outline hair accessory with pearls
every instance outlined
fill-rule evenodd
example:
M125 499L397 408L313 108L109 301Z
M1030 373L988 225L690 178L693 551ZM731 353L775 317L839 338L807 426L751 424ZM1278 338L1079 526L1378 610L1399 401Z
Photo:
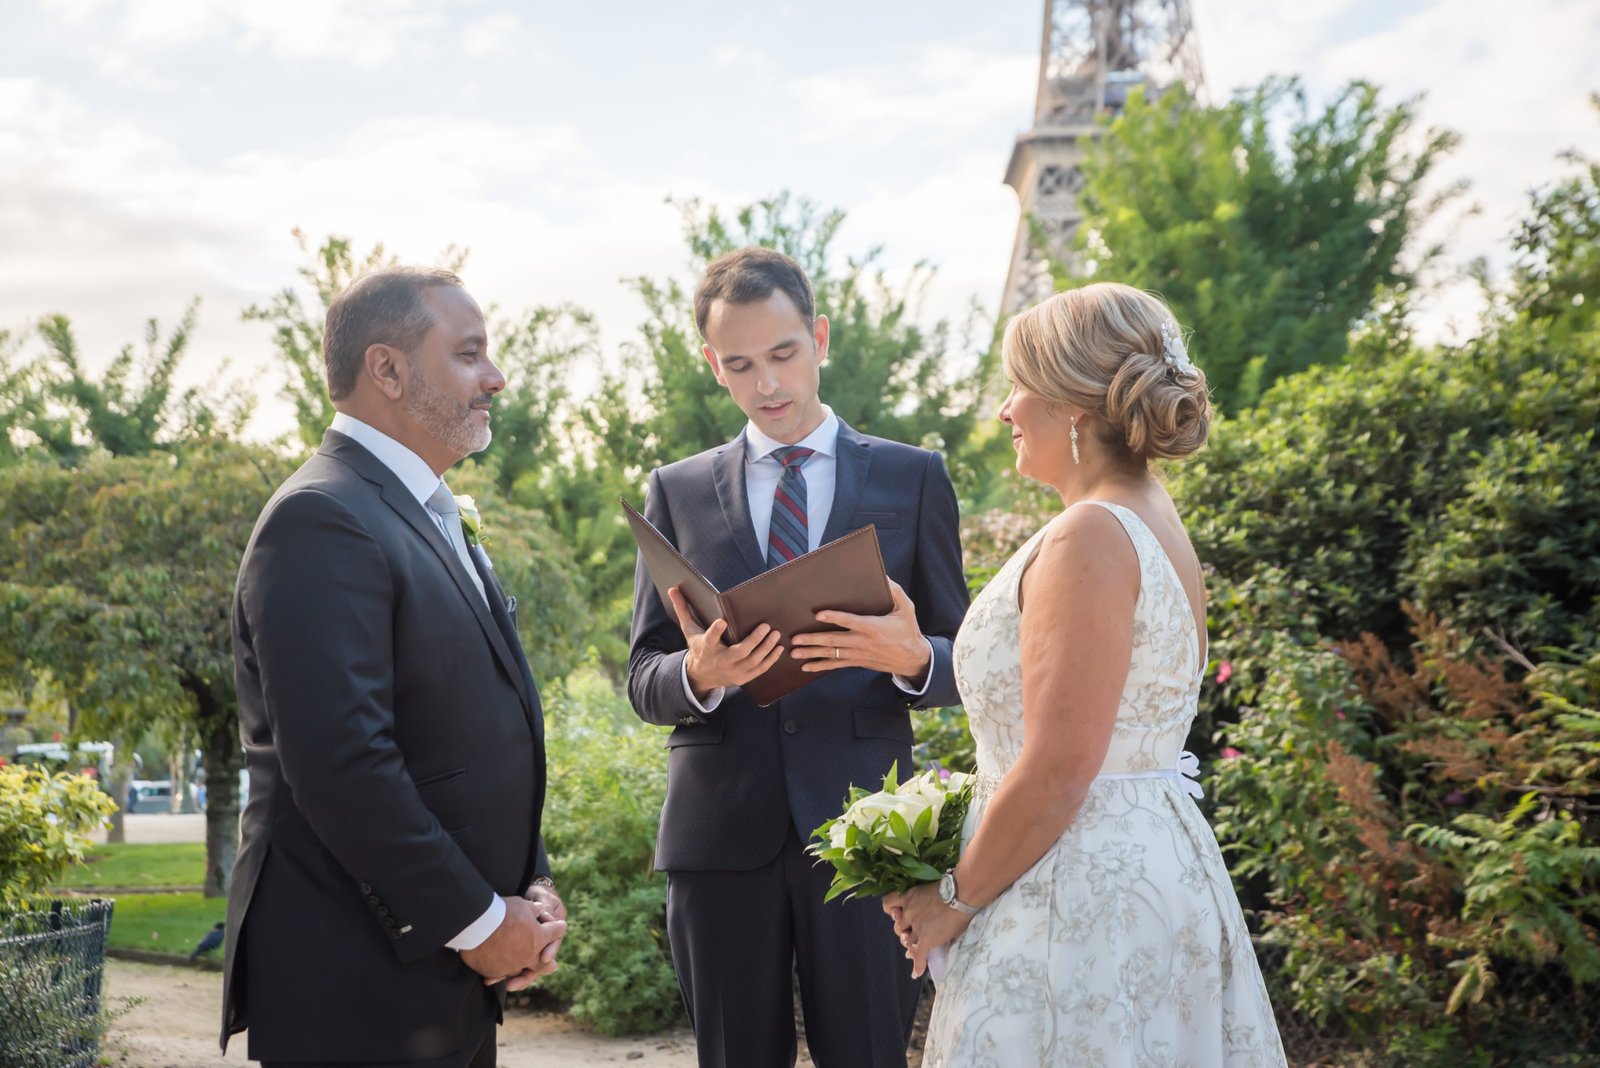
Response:
M1185 342L1179 327L1175 320L1168 318L1162 324L1161 328L1164 345L1163 358L1173 370L1180 373L1193 370L1194 366L1189 357Z

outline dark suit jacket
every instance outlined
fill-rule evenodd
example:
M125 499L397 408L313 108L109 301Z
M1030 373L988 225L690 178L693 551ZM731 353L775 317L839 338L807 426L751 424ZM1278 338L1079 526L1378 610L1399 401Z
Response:
M641 560L637 571L628 691L636 712L647 722L676 727L669 738L669 780L658 840L657 867L662 870L754 870L775 858L792 824L803 843L822 822L840 813L849 785L877 788L893 761L909 772L913 734L908 708L958 705L950 648L968 603L959 543L957 501L939 454L859 433L841 422L838 439L836 492L822 543L874 523L888 575L904 587L933 646L932 678L924 695L913 700L884 673L850 668L828 674L770 707L760 708L738 688L730 688L719 708L701 716L684 693L681 671L687 645L670 606L663 604ZM657 470L649 478L645 516L717 587L725 590L766 570L764 547L757 544L746 494L746 440L743 434L728 444Z
M431 516L390 470L358 443L330 430L319 452L286 481L261 513L243 558L234 602L233 639L240 725L251 785L228 907L222 1042L248 1026L250 1058L279 1061L396 1061L445 1057L481 1039L499 1012L495 996L445 943L480 916L494 894L515 895L546 870L539 830L546 781L541 706L501 591L480 551L473 551L491 603L488 608Z

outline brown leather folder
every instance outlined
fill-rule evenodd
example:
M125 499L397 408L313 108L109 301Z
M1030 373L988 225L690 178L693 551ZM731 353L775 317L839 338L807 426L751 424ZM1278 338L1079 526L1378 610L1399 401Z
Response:
M720 617L727 620L726 640L731 644L740 641L763 622L780 632L784 653L771 669L742 687L760 706L767 706L824 675L804 672L788 650L792 635L843 629L814 619L817 611L832 610L861 615L887 615L894 605L874 526L868 525L723 592L716 589L649 521L623 498L621 502L650 575L669 614L673 608L667 591L677 585L702 626Z

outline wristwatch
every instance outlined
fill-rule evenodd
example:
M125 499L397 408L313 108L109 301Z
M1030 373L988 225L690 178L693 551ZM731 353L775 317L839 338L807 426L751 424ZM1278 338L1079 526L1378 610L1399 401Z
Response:
M941 901L946 905L968 916L977 914L981 909L961 901L958 896L958 891L954 868L944 871L939 881L938 888Z

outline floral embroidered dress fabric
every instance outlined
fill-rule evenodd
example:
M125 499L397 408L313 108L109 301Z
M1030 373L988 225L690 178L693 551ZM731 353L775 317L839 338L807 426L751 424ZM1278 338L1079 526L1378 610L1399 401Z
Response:
M924 1060L926 1067L1003 1068L1015 1065L1133 1066L1278 1066L1286 1063L1271 1007L1238 902L1214 835L1177 776L1096 779L1076 817L1046 854L981 913L951 948L938 991ZM1196 710L1204 654L1188 598L1160 543L1136 513L1108 502L1093 502L1116 514L1137 552L1141 578L1134 619L1132 659L1102 774L1121 775L1175 768ZM964 834L970 840L998 784L1022 753L1023 737L1018 585L1045 532L1041 530L1011 558L972 605L953 648L956 674L976 745L979 780Z

